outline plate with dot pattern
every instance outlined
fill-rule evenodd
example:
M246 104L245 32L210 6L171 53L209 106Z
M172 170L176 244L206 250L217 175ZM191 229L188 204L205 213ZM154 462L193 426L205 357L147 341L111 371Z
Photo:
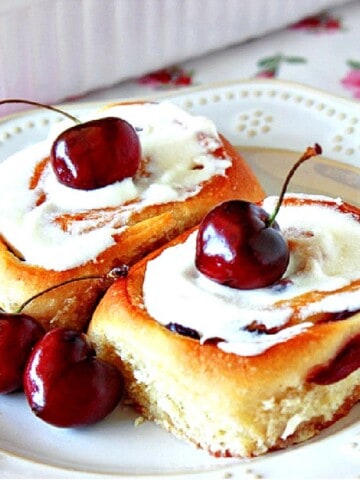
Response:
M212 458L206 453L183 443L149 422L140 422L131 408L122 406L103 421L86 429L66 430L49 426L32 415L24 400L23 393L19 393L0 397L0 478L108 478L154 480L219 480L349 478L360 478L360 406L356 406L349 415L324 431L314 439L286 450L272 453L250 460ZM150 99L168 99L195 114L204 115L214 120L218 128L243 154L255 170L268 193L277 193L289 168L308 145L320 143L324 155L302 166L291 183L290 189L342 197L352 203L360 205L360 109L357 103L300 85L272 80L259 80L236 82L184 89ZM0 123L0 161L17 150L46 137L50 128L62 117L48 110L36 109L6 117ZM60 107L80 116L86 116L93 110L102 106L102 102L67 104Z

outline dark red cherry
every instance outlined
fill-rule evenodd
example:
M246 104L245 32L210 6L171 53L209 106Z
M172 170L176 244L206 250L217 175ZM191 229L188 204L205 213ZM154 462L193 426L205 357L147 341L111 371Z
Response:
M87 425L100 421L114 409L123 395L124 388L123 379L119 371L113 366L97 358L93 349L89 344L85 334L64 328L57 328L48 332L34 348L27 364L24 374L24 390L31 409L40 418L46 422L59 427L73 427Z
M289 253L288 246L280 231L278 224L274 221L271 226L268 226L269 216L267 212L257 205L241 200L233 200L222 203L216 207L205 216L200 225L197 236L195 264L199 271L211 279L221 284L240 289L249 289L265 287L280 279L286 270L289 260Z
M289 251L287 243L283 237L275 220L282 203L289 182L298 167L310 158L322 153L322 148L316 142L313 147L308 147L290 170L286 177L274 211L271 216L259 206L252 203L240 200L234 200L225 202L216 207L206 215L200 225L197 236L195 262L197 269L211 279L221 284L240 289L249 289L266 287L280 280L285 272L289 262Z
M35 106L59 113L73 121L75 125L61 133L54 142L50 154L50 160L57 178L59 182L69 187L85 190L90 190L103 187L126 178L134 176L139 166L141 158L141 146L136 130L125 120L115 117L108 117L97 119L82 123L73 115L57 107L25 99L12 98L0 100L0 105L9 103L26 104Z
M71 188L89 190L100 188L135 175L141 161L141 148L138 135L133 126L123 119L112 117L107 117L77 124L61 133L54 142L50 154L50 160L56 176L59 182Z
M36 343L45 333L42 327L33 319L29 316L24 314L15 314L0 312L0 393L4 394L12 392L22 387L23 374L26 363L33 347Z

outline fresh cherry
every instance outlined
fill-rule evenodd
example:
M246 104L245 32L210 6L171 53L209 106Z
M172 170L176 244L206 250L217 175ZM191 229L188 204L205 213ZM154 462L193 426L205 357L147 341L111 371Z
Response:
M46 422L59 427L72 427L88 425L100 421L114 409L123 395L124 387L123 379L120 373L114 366L97 358L94 350L89 344L85 334L64 328L56 328L51 330L37 343L30 356L24 374L24 391L32 411L40 418Z
M106 117L78 124L62 132L53 143L50 155L50 160L55 174L59 182L71 188L86 190L96 189L135 175L141 161L141 148L138 135L134 127L124 120L116 117Z
M6 394L22 388L23 373L27 361L32 349L36 343L45 333L42 327L34 319L27 315L23 314L15 314L0 312L0 394Z
M321 147L316 143L314 147L309 147L291 169L285 181L274 212L271 216L262 208L255 204L241 200L231 200L218 205L205 216L200 224L198 231L196 245L195 264L198 270L212 280L221 284L240 289L250 289L266 287L273 284L281 278L285 272L289 262L289 251L287 243L283 236L275 219L279 210L289 182L293 174L300 164L313 156L321 153Z
M141 144L135 128L125 120L115 117L105 117L81 123L75 116L59 108L33 101L21 99L6 99L0 101L0 105L8 103L22 103L47 109L59 113L72 120L75 125L64 131L55 139L50 152L50 160L55 175L60 183L72 188L84 190L91 190L103 187L113 183L135 175L140 164L141 158Z
M280 278L285 271L289 260L289 253L287 245L276 222L270 227L266 226L270 216L264 210L255 204L240 200L231 200L223 203L214 208L202 221L198 230L196 252L196 268L208 277L217 282L234 288L245 289L260 288L271 284Z

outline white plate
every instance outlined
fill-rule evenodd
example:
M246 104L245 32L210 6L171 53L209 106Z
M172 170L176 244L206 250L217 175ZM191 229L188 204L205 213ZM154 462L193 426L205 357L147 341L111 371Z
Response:
M119 408L104 421L92 427L76 430L56 429L37 419L30 411L21 393L0 397L0 478L98 478L145 479L209 480L265 478L269 479L360 478L360 406L355 407L349 415L313 440L287 450L270 454L254 460L218 459L181 442L151 423L134 427L135 415L131 409ZM323 147L324 156L302 166L291 183L290 190L300 190L339 196L353 203L360 203L360 112L358 104L298 85L268 80L257 80L178 91L171 96L174 101L193 112L211 117L226 136L241 149L258 174L269 193L276 193L289 167L301 151L316 142ZM60 117L45 110L33 110L27 113L6 118L0 125L0 161L12 152L46 135L50 125ZM67 109L79 114L86 113L100 104L68 105Z

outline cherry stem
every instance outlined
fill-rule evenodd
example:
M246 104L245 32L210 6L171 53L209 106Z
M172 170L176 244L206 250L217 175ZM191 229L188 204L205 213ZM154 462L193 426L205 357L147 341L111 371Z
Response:
M90 275L88 276L84 276L84 277L66 280L63 282L59 284L51 286L34 295L21 304L15 312L16 313L21 313L26 307L29 304L33 301L45 294L54 290L57 288L64 286L70 283L86 280L97 279L99 280L105 277L103 277L96 275Z
M38 107L44 108L49 110L60 114L68 118L74 122L74 123L79 124L81 123L79 119L71 114L56 107L49 105L44 104L34 101L16 98L12 98L14 99L10 99L0 100L0 105L11 103L22 104L27 104Z
M92 280L103 280L110 279L114 280L121 277L125 277L128 272L128 265L122 265L119 267L115 267L108 273L104 275L89 275L81 277L69 279L64 281L59 284L53 285L32 296L20 305L14 313L21 313L30 303L43 295L68 284L81 281Z
M293 166L288 173L279 196L277 204L272 214L267 221L266 224L267 227L271 227L273 224L282 204L284 196L285 196L288 185L295 172L302 163L309 159L322 153L322 149L319 144L315 143L313 147L308 147L297 162Z

